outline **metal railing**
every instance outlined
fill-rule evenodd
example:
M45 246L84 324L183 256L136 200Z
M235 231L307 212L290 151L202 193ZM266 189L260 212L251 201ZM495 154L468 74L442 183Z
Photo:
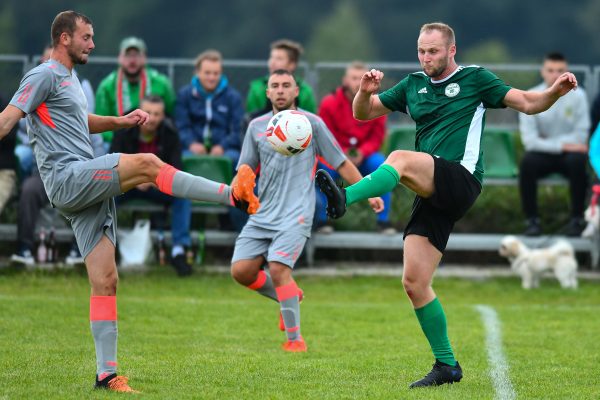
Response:
M312 64L302 62L299 66L299 73L313 88L318 100L338 86L347 64L346 62L319 62ZM24 72L36 65L39 55L0 55L0 91L6 96L11 95L17 87ZM267 73L267 62L262 60L225 59L223 63L225 72L231 84L245 97L250 81ZM480 64L495 73L508 84L518 88L527 89L539 83L541 79L539 73L540 66L536 64ZM194 58L147 58L148 65L167 75L171 80L176 90L189 82L194 73ZM77 66L79 74L89 80L95 88L103 78L116 69L118 62L117 57L92 56L86 65ZM381 69L386 75L383 88L390 87L409 73L422 70L417 62L373 62L367 64L371 67ZM569 69L577 76L591 103L598 93L600 84L600 66L570 65ZM490 125L515 128L518 123L518 114L512 110L490 110L487 117ZM392 113L390 123L394 125L413 124L410 118L399 113Z

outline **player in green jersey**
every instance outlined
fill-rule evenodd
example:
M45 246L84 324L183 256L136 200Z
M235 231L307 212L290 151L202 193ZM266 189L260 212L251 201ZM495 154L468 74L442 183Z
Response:
M346 207L358 201L387 193L400 183L417 194L411 216L404 233L404 259L403 286L412 304L423 331L428 340L436 360L432 370L423 378L411 384L411 388L458 382L462 377L462 369L456 360L448 338L444 311L431 286L433 274L440 261L455 222L463 216L479 195L483 176L481 142L486 109L509 107L527 114L535 114L547 110L562 96L578 86L574 74L567 72L561 75L552 86L542 92L530 92L511 88L489 71L477 66L459 66L455 61L456 47L453 29L444 23L430 23L422 26L417 44L418 56L423 71L411 74L391 89L377 95L384 73L373 69L363 75L359 91L353 100L354 117L360 120L370 120L394 111L407 112L416 122L416 151L397 150L391 153L384 164L370 175L345 189L338 188L328 174L321 170L317 172L316 181L328 200L327 210L330 217L339 218L345 213Z

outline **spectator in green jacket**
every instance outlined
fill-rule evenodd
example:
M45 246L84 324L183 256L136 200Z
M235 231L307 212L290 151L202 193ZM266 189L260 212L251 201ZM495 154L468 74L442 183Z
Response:
M155 70L146 66L146 44L142 39L135 37L127 37L120 43L119 68L101 81L96 93L96 108L95 113L99 115L116 116L121 116L139 107L141 99L149 95L158 95L164 100L166 114L172 117L175 101L175 93L169 78ZM113 131L102 133L105 142L108 146L112 142Z
M294 73L299 62L303 49L299 43L285 39L275 41L271 45L270 56L268 62L269 74L263 77L254 80L250 82L249 90L246 103L246 112L253 116L261 115L272 110L272 106L266 95L267 84L269 76L276 70L282 69ZM297 107L313 113L317 113L317 106L315 97L312 88L304 81L296 77L299 88L299 94L297 98Z

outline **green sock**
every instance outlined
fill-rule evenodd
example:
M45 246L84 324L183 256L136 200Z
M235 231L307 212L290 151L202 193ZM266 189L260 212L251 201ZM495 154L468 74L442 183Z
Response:
M393 190L400 183L400 177L397 171L391 166L383 163L379 168L356 183L346 188L346 205L348 206L359 201L374 197L377 197Z
M428 340L436 359L448 365L455 366L456 362L447 334L447 326L445 313L437 297L434 300L422 307L414 310L424 333Z

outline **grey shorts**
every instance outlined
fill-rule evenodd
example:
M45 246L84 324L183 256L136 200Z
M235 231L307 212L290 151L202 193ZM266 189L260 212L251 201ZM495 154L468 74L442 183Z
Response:
M61 175L62 184L52 197L51 202L70 222L80 251L83 257L87 257L105 234L116 247L116 234L117 224L114 197L121 194L119 177L116 170L120 157L120 153L112 153L91 160L72 163Z
M263 256L267 262L278 262L293 268L305 245L307 238L304 234L298 232L288 231L276 231L246 224L236 241L234 252L232 259L232 263L240 260L253 259L259 256Z

